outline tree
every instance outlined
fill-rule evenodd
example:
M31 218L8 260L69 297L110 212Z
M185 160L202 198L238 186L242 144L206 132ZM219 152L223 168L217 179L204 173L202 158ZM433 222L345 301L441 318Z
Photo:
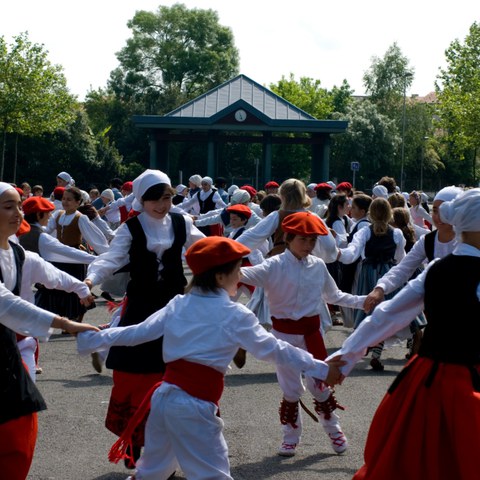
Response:
M111 74L109 85L114 92L128 98L142 96L145 111L140 113L163 113L231 78L238 73L239 57L230 28L220 25L217 13L213 10L189 9L183 4L176 4L171 7L160 6L157 12L137 11L133 19L128 22L128 26L133 32L133 37L127 40L127 44L117 55L121 66Z
M2 153L0 169L0 180L3 180L4 172L7 134L15 134L17 144L18 135L34 136L53 131L64 126L75 117L76 99L69 93L61 67L50 63L48 59L48 52L44 50L43 45L30 43L27 32L14 37L14 43L9 47L6 43L4 37L0 37L0 128L3 134L2 143ZM16 167L13 168L15 178Z
M409 61L402 53L398 45L395 43L388 48L383 58L373 57L372 64L368 70L364 75L363 80L366 91L369 96L371 101L376 104L380 112L392 118L396 117L403 98L404 94L413 81L414 70L409 65Z
M361 100L348 107L346 114L333 114L334 119L348 120L349 124L347 132L333 136L331 171L335 172L337 180L348 180L353 176L350 167L350 162L355 161L360 163L360 171L357 177L356 188L369 190L382 175L396 176L397 166L395 153L401 140L394 121L379 112L375 104L367 100Z
M436 84L436 91L438 99L438 107L439 125L443 128L446 141L451 144L450 152L461 162L468 160L472 167L469 175L466 171L462 183L470 182L475 185L477 181L476 169L477 165L477 155L480 145L480 23L474 22L470 28L463 44L457 38L446 51L447 68L441 69Z

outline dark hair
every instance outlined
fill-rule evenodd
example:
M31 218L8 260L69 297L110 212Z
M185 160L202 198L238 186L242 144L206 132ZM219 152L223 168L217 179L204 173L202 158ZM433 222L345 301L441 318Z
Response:
M371 197L365 194L355 194L352 200L352 204L354 204L361 210L365 210L363 211L368 212L368 210L372 201Z
M227 275L233 272L236 267L241 263L241 259L239 259L220 265L213 267L210 269L197 275L193 275L192 279L185 289L185 293L190 292L193 287L197 287L201 288L204 292L213 292L217 291L219 287L217 283L216 274L223 274Z
M24 220L30 224L30 225L37 222L38 221L37 214L38 212L33 212L35 213L24 214ZM43 211L42 213L44 213Z
M221 187L226 186L227 180L223 177L217 177L214 182L215 187L218 187L223 188Z
M277 194L268 194L260 203L260 207L267 215L279 209L281 205L281 197Z
M410 215L409 211L405 208L397 207L392 210L393 216L392 223L395 227L400 229L402 232L406 241L412 245L415 243L415 232L411 224L410 219Z
M314 192L316 193L316 197L320 200L329 200L332 198L331 193L331 192L329 189L319 188Z
M114 178L110 180L110 185L114 188L120 189L122 186L124 182L119 178Z
M70 192L74 198L77 202L82 200L82 195L80 189L76 187L72 186L67 188L66 188L64 192Z
M98 215L97 209L91 204L83 204L85 205L81 205L78 209L79 212L85 215L91 220L95 219Z
M380 185L385 186L389 194L396 192L396 182L394 178L392 177L384 176L379 180L377 184Z
M152 186L146 190L142 197L141 197L143 201L155 201L161 199L165 194L169 194L173 197L177 192L169 185L165 183L159 183Z
M335 220L339 219L338 210L338 206L344 207L347 203L347 199L346 195L342 194L336 194L330 201L328 207L327 216L325 221L327 225L331 228Z

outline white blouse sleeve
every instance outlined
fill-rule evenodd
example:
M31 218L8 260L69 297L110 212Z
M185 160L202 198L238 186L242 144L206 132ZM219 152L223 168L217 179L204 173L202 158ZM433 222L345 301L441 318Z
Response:
M188 216L184 216L186 227L186 237L185 248L189 247L198 240L206 237L193 223L192 218Z
M37 337L40 340L46 340L49 336L51 332L50 327L52 322L56 315L40 308L16 296L8 290L2 282L0 282L0 323L17 333L27 336Z
M278 226L279 220L280 219L277 211L271 213L254 226L248 229L241 235L237 239L237 241L252 250L260 248L263 242L267 239L274 233Z
M90 265L88 269L86 278L92 281L93 285L97 285L101 283L113 274L117 270L128 264L129 260L129 252L132 240L130 232L126 224L122 224L116 231L116 235L112 242L108 251L98 256Z
M332 228L336 233L337 234L335 238L336 243L337 247L341 248L345 248L348 244L347 235L348 237L347 232L345 228L345 226L342 220L338 220L333 223Z
M94 225L89 219L86 215L81 214L78 224L80 230L83 237L90 246L94 249L97 254L101 254L109 250L109 246L104 235L99 228Z
M58 262L80 264L90 264L96 257L83 251L63 244L54 237L45 233L40 235L39 240L39 248L40 256L49 262Z
M362 228L355 233L351 242L346 248L340 249L341 253L339 260L342 263L346 264L350 264L356 261L361 256L363 256L365 245L371 236L371 228Z
M396 248L394 256L395 261L400 264L401 260L405 257L405 249L406 241L402 231L400 229L394 228L394 241L396 244Z

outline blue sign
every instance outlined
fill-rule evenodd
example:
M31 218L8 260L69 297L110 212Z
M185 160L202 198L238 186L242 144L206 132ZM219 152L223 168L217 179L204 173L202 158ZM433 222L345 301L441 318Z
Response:
M351 170L354 171L359 171L360 167L360 163L358 162L351 162Z

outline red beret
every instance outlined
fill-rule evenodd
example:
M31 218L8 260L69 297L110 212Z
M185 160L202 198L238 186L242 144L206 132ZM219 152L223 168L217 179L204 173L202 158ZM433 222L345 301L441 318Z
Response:
M27 233L30 232L31 228L30 224L24 219L23 218L19 228L16 233L16 236L19 237L22 235Z
M130 191L134 190L133 189L133 182L131 181L127 181L122 185L121 190Z
M216 236L212 236L203 238L197 241L187 249L185 256L187 263L195 276L205 272L214 267L222 265L242 258L246 256L251 252L248 248L236 241L229 238Z
M23 211L26 215L33 213L42 212L46 212L53 211L55 208L52 202L43 197L33 196L35 197L30 197L24 201L22 205Z
M279 184L277 182L273 181L269 181L269 182L265 184L265 189L272 188L279 188Z
M65 187L56 187L53 192L55 196L56 195L60 195L61 194L62 196L65 190Z
M229 206L226 210L230 213L234 213L239 215L247 219L249 219L250 218L252 213L251 209L247 206L242 204L234 204L236 205Z
M250 194L251 200L256 196L257 192L255 188L249 185L245 185L240 187L240 189L247 191Z
M332 186L326 183L320 183L316 185L314 189L315 191L318 190L332 190Z
M352 185L348 182L342 182L336 186L336 190L350 190L352 189Z
M14 187L17 192L18 192L21 197L25 196L24 195L24 191L19 187Z
M306 212L298 212L287 216L282 223L282 230L286 233L292 233L296 235L309 236L328 235L328 229L318 216L308 211Z

